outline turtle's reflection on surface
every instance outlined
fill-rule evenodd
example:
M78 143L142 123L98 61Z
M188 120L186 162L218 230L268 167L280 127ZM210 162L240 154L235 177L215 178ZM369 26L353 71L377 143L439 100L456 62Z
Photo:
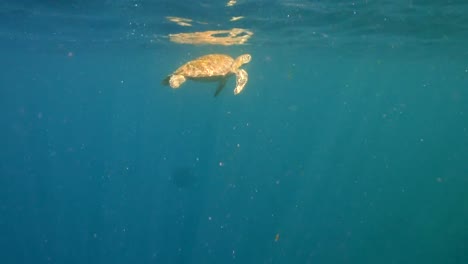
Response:
M192 44L199 45L203 44L220 45L228 46L233 45L241 45L245 44L253 34L253 32L246 29L236 28L228 30L215 30L200 32L169 34L169 40L176 43L185 44Z

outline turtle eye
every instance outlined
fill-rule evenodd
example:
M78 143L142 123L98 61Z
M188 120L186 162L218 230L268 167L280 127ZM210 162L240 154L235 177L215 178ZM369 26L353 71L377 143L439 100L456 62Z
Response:
M247 63L251 60L251 56L249 54L245 54L247 55L244 55L243 60L246 64Z

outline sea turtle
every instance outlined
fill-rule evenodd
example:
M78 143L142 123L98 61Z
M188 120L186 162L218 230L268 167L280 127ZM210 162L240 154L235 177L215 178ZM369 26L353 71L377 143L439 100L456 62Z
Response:
M228 77L234 74L236 75L236 86L234 90L235 95L239 94L245 86L248 80L248 74L245 70L239 68L243 65L251 61L251 54L244 54L234 59L228 55L220 54L210 54L195 59L186 63L164 79L163 83L173 88L178 88L188 79L206 81L219 81L219 85L215 93L216 97L224 87Z

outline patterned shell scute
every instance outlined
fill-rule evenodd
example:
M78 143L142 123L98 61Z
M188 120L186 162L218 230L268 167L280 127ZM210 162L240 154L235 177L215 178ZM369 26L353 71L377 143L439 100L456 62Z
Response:
M212 54L210 55L206 55L185 64L176 70L174 74L182 75L187 77L196 78L210 77L223 76L230 73L232 65L234 61L230 56L219 54Z

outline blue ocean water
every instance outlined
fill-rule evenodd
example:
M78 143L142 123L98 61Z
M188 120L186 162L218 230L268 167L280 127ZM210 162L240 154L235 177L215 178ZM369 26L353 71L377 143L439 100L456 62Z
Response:
M0 124L0 263L468 263L468 15L468 4L463 1L341 1L266 1L240 0L228 7L226 1L158 1L140 0L96 1L6 1L0 2ZM252 61L244 66L250 78L242 94L232 95L235 81L232 77L218 97L213 96L217 84L188 82L177 90L161 85L161 80L185 62L208 53L252 54ZM168 34L228 29L236 27L254 32L246 45L226 46L177 44L170 41ZM167 20L168 16L193 19L192 27L181 26ZM245 17L231 22L231 17Z

